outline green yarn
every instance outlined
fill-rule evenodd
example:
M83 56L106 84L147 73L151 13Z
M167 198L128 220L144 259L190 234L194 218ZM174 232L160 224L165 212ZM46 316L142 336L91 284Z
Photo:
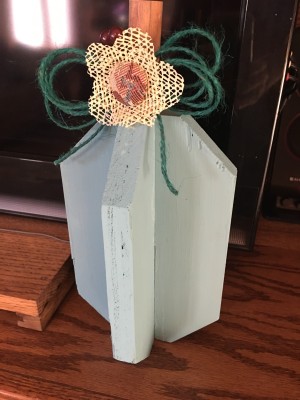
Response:
M75 146L71 148L68 152L61 155L58 159L54 161L54 165L58 165L82 148L92 141L98 134L102 133L102 131L104 127L104 125L100 125L96 131L86 140L81 142Z
M216 75L220 70L222 63L221 45L212 33L197 27L191 27L175 33L169 37L156 53L156 56L175 67L179 67L185 70L194 77L194 82L185 85L180 101L172 110L181 114L188 114L196 118L206 117L216 110L222 102L224 96L223 89ZM69 101L61 98L54 88L54 82L57 75L61 70L75 63L86 65L84 50L75 48L64 48L52 51L45 56L41 62L38 72L38 82L44 98L45 108L50 119L58 126L68 130L82 130L90 127L97 122L89 113L88 101ZM157 118L160 131L160 145L161 171L167 186L174 195L179 195L168 176L165 136L162 119L159 114ZM210 63L196 51L181 45L182 40L188 38L192 41L196 41L200 37L205 38L212 46L214 58ZM96 136L102 132L102 124L91 137L70 149L67 153L60 156L55 162L56 166L93 140ZM70 123L73 118L77 118L76 122ZM78 124L78 118L83 120Z
M223 89L218 78L216 76L222 65L222 58L221 45L212 33L203 29L196 27L192 27L175 33L169 38L165 42L155 54L175 67L179 67L185 69L194 76L195 80L192 84L185 85L183 94L178 105L171 109L181 114L187 114L197 118L202 118L207 116L217 109L224 97ZM213 52L212 53L214 57L211 63L195 51L181 45L182 40L188 38L191 40L196 41L199 37L207 40L211 44ZM168 54L176 54L176 57L168 57ZM179 107L184 106L185 108Z
M161 167L161 171L167 186L171 192L172 193L177 196L178 195L178 191L173 185L168 177L167 166L166 146L165 139L164 126L163 124L161 115L158 115L157 118L160 130L160 147Z
M192 27L176 32L168 38L156 53L157 56L161 56L164 54L173 52L177 47L181 40L188 37L194 41L199 37L207 39L211 44L213 49L214 61L210 68L210 69L213 74L217 73L220 69L222 65L222 60L221 43L219 43L214 35L210 32L201 28L192 26ZM182 51L191 55L193 59L197 60L201 64L206 64L206 60L195 51L191 49L185 47L181 47ZM166 63L168 61L165 59Z
M70 101L62 99L57 93L54 88L54 84L55 78L59 71L75 63L81 64L85 65L85 51L80 49L72 48L65 48L63 49L58 49L48 53L41 61L38 72L38 83L43 95L45 107L49 117L55 124L62 128L69 130L79 130L88 128L96 122L94 118L89 115L88 101ZM79 124L78 123L72 124L65 120L65 117L88 117L88 119ZM72 58L67 58L60 60L61 56L69 55L70 53Z

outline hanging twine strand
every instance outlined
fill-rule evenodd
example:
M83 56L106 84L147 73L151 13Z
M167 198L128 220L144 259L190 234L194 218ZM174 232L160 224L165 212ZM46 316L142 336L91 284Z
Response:
M175 67L183 68L194 77L194 82L185 85L184 91L179 103L170 109L180 114L187 114L197 118L202 118L208 116L222 104L224 94L219 80L216 75L220 70L222 63L221 45L217 40L214 35L207 31L197 27L192 27L175 33L169 37L156 53L156 56ZM69 130L82 130L90 127L97 122L90 114L87 101L69 101L60 97L54 87L55 78L61 70L75 63L86 65L85 50L74 48L63 48L51 52L43 58L38 71L38 82L44 98L44 103L49 117L57 126ZM174 195L179 195L168 176L166 148L164 128L161 116L159 114L157 118L160 131L160 145L161 171L167 186ZM181 44L183 40L189 38L193 43L199 38L203 38L211 44L214 58L211 64L195 50L186 47ZM102 132L103 125L100 125L91 137L77 145L61 156L53 163L57 165L91 142L96 136ZM76 117L84 120L80 123L69 123L70 119Z
M157 120L159 125L160 133L160 147L161 167L161 171L167 186L171 192L172 193L177 196L178 195L178 191L173 185L168 176L167 168L167 164L166 145L165 138L164 127L161 115L157 115Z
M100 134L102 134L102 131L104 127L104 125L99 125L99 126L95 132L86 140L81 142L73 147L67 152L61 155L58 159L54 161L54 165L58 165L82 148L86 146L89 143L97 136Z

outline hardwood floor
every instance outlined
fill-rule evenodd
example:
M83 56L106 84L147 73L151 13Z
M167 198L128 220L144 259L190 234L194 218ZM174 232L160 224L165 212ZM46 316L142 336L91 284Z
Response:
M0 399L98 400L171 399L194 400L205 399L240 400L300 400L300 309L299 305L300 283L300 226L260 220L256 246L253 252L229 249L221 316L219 321L172 344L156 341L150 357L136 366L112 360L109 324L78 296L75 289L67 297L44 332L36 332L16 327L14 315L7 312L0 312Z

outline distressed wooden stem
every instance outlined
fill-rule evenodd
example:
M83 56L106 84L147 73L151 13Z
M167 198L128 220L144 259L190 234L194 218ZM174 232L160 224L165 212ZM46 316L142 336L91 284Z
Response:
M129 27L137 27L148 33L152 38L154 45L155 52L160 46L161 38L162 17L163 7L163 1L159 0L129 0Z

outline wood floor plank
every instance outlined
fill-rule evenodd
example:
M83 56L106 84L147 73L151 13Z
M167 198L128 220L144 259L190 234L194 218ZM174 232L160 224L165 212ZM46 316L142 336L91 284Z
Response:
M71 291L43 333L18 328L9 312L0 312L0 399L74 400L106 399L129 400L151 399L214 400L300 400L300 311L299 304L300 282L300 253L299 248L300 226L291 226L292 234L289 235L289 225L281 224L281 232L290 236L287 247L277 245L280 235L275 224L276 232L272 233L272 223L261 221L258 242L253 252L248 252L230 249L228 256L221 316L219 321L172 344L155 341L150 357L137 365L128 365L112 359L109 324L78 295L75 289Z

